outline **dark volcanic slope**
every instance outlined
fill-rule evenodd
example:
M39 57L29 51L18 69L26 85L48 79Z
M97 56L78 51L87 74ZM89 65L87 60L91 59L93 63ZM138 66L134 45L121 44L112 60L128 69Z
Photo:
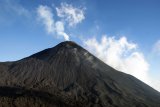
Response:
M121 72L115 70L98 59L92 55L87 51L73 42L63 42L54 47L40 52L31 56L18 61L12 62L0 63L0 107L63 107L100 107L160 107L160 93L156 91L142 82L130 75L125 74Z

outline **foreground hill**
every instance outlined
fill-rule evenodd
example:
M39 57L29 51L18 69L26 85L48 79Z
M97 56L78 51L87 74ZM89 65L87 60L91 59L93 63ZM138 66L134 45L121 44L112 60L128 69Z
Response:
M52 48L47 49L33 55L29 57L13 62L8 62L0 63L0 107L160 107L160 93L150 87L134 77L130 75L117 71L104 63L84 49L75 43L70 41L66 41L68 42L63 42Z

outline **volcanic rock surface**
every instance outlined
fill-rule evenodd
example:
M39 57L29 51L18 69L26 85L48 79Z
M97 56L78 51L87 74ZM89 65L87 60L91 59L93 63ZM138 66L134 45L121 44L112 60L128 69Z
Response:
M107 65L84 49L75 43L70 41L65 41L52 48L47 49L23 59L17 61L11 62L0 62L0 107L160 107L160 93L134 77L130 75L117 71L111 67Z

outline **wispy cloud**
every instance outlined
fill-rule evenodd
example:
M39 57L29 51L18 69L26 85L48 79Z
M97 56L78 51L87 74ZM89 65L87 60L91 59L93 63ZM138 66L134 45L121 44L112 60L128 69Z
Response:
M124 36L118 39L117 39L114 37L107 37L105 34L101 39L101 41L97 41L97 39L95 38L91 38L84 41L84 44L87 49L94 54L103 61L107 64L118 70L134 76L146 83L158 90L160 90L159 86L156 85L152 83L152 80L150 76L149 75L149 64L146 60L142 52L138 51L138 47L137 44L133 43L128 41L126 37L124 37Z
M31 17L31 14L28 9L27 9L22 5L20 4L18 0L0 0L0 24L4 26L6 25L10 25L17 21L17 17L22 19L29 20L27 19Z
M69 40L69 35L66 33L65 33L64 29L65 31L64 27L64 23L61 21L56 21L55 23L53 16L52 9L47 6L41 5L37 8L37 12L39 17L38 17L42 22L45 26L46 29L49 34L55 35L56 32L56 35L64 37L65 40Z
M154 44L153 48L153 52L158 55L160 55L160 40L159 40Z
M18 3L18 1L8 0L1 0L0 3L0 7L2 12L4 12L12 14L20 15L27 16L27 18L30 14L28 10Z
M63 4L62 2L60 7L56 7L57 14L59 17L64 19L64 20L68 22L69 26L75 26L77 24L83 22L81 21L85 19L84 10L86 9L82 8L77 8L72 6L72 5L64 3Z

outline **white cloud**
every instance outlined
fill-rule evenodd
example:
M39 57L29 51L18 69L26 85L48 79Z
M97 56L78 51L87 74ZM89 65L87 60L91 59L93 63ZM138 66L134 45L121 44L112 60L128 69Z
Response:
M160 40L159 40L154 44L153 51L153 52L159 55L160 55Z
M83 22L81 21L85 19L84 13L84 9L82 8L78 8L74 7L71 5L65 3L61 3L61 7L58 7L56 8L57 14L60 18L62 18L66 21L68 22L69 26L75 26L77 24Z
M142 52L139 52L137 48L137 44L130 42L129 43L126 37L122 37L119 39L115 39L115 37L107 37L105 34L101 39L100 43L96 38L92 38L84 41L84 44L87 49L107 64L118 70L134 76L146 83L158 90L160 91L160 87L155 84L159 82L157 82L153 84L152 82L153 78L152 80L149 76L149 64L146 60Z
M156 79L151 78L151 83L150 81L151 86L158 90L160 93L160 81Z
M56 21L54 21L52 12L51 8L50 8L47 6L40 5L37 10L38 15L40 20L42 21L45 26L46 29L48 33L54 35L55 33L59 36L63 36L65 40L69 40L69 35L66 34L64 30L65 30L64 27L64 23L61 21L54 22Z

